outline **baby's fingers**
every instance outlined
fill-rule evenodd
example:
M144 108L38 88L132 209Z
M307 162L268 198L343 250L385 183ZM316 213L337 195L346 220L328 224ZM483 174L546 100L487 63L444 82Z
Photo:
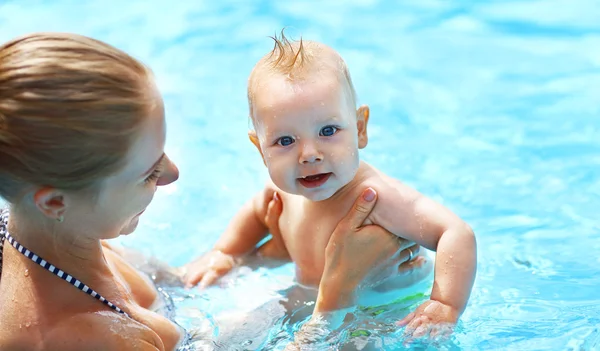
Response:
M439 340L443 340L447 339L452 335L454 327L452 324L448 323L443 323L441 324L437 324L433 325L430 329L430 337L433 339Z
M425 316L421 317L420 316L421 322L415 329L411 336L414 338L420 338L427 337L429 334L431 326L431 324L429 320L430 319Z
M425 316L419 316L417 317L412 319L405 329L405 333L403 333L407 336L418 337L415 334L420 327L428 321L428 318Z
M399 326L401 327L405 326L410 322L411 322L414 317L415 317L415 313L413 312L411 312L401 320L395 323Z
M413 343L417 339L421 338L426 335L429 331L429 319L425 316L420 316L413 319L407 326L404 333L405 338L405 342L407 345Z
M202 279L206 272L205 269L201 269L195 271L189 272L189 270L184 279L186 288L190 288L198 284L198 282Z
M222 275L213 270L210 270L203 276L201 282L200 280L199 289L201 290L211 285Z

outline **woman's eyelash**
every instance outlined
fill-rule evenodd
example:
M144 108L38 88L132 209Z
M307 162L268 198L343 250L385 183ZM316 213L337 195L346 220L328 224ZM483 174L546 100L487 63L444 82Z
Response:
M158 179L160 174L160 169L158 168L156 168L145 180L146 183L148 183Z

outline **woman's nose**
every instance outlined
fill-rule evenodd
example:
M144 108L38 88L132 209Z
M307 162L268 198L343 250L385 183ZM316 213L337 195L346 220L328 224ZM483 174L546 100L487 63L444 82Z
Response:
M176 165L165 155L165 159L164 160L165 164L165 168L157 182L157 186L162 186L170 184L174 182L178 179L179 175L179 171Z

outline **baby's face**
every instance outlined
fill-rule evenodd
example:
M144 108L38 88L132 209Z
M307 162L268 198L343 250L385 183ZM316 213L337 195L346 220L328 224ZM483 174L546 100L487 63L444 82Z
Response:
M358 149L366 146L366 119L357 125L357 113L348 88L335 76L329 77L322 75L300 83L291 83L279 76L268 77L255 94L254 117L258 147L262 154L272 180L276 186L286 192L303 196L314 201L321 201L329 198L354 178L359 165ZM363 130L365 138L359 138L359 129Z

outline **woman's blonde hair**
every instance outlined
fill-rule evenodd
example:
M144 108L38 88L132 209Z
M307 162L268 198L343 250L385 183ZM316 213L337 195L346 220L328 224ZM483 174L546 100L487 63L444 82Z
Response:
M37 33L14 39L0 47L0 196L11 202L16 200L28 186L49 186L66 190L79 190L92 187L102 178L115 172L124 164L126 154L136 135L136 131L148 112L150 72L148 68L125 53L103 42L79 35L63 33Z

